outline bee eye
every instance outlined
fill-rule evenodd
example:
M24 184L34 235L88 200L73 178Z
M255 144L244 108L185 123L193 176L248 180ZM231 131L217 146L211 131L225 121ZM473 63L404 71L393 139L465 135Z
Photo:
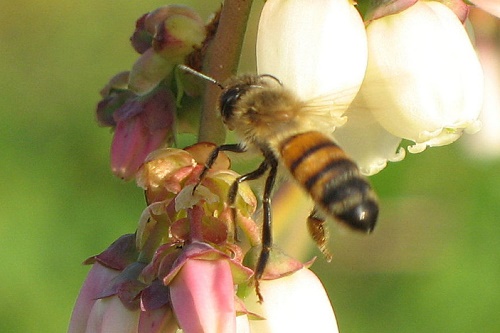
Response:
M220 97L219 102L221 115L225 121L233 115L234 109L236 104L243 94L245 94L249 89L249 85L238 85L228 89L224 91Z

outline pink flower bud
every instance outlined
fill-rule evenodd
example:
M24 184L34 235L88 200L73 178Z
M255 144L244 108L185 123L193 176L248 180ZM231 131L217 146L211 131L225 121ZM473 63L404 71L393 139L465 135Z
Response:
M182 60L188 54L194 51L195 47L200 47L205 37L205 30L203 22L201 18L197 17L182 15L173 15L157 26L157 30L152 45L155 51L165 57L170 59L174 59L178 57Z
M205 29L203 21L195 11L189 7L178 5L168 5L160 8L140 18L136 24L136 30L131 39L133 45L141 55L132 68L129 81L129 89L141 95L149 92L161 81L171 74L176 64L183 63L186 56L200 46L205 38Z
M178 266L163 280L169 286L173 310L183 331L187 333L196 333L200 332L215 333L236 332L235 284L240 283L251 276L250 270L234 262L224 254L203 243L192 243L189 247L184 249L185 253L179 260Z
M192 20L193 22L197 22L203 27L203 22L199 15L191 8L187 6L174 4L160 7L155 10L140 17L136 22L136 28L131 38L130 38L132 45L137 52L141 54L153 45L153 40L158 33L158 29L165 23L165 21L175 16L182 16Z
M123 179L128 180L134 177L137 171L149 153L163 145L171 133L174 125L175 109L175 100L173 94L167 89L161 88L144 97L139 97L128 101L118 110L114 114L114 118L117 123L111 148L111 167L114 174Z
M215 333L234 332L235 328L234 287L228 263L224 260L209 261L207 260L188 260L170 286L171 292L172 304L180 325L183 330L187 333L194 332L211 332Z

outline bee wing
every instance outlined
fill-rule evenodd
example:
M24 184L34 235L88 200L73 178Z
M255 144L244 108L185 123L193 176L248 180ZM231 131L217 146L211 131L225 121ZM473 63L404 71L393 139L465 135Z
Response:
M305 101L303 106L300 110L298 117L302 118L304 123L308 122L312 130L323 131L328 133L332 133L336 127L341 126L348 120L344 115L355 96L358 89L348 89L348 90L325 95L318 96Z

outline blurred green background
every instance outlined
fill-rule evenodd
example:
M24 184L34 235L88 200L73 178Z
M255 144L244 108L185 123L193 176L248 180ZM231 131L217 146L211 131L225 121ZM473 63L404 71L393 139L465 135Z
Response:
M64 332L80 287L89 269L80 264L85 258L99 252L122 234L133 232L144 205L141 191L132 183L124 183L114 178L109 170L108 153L111 137L109 130L96 127L94 109L99 97L98 92L112 75L131 66L136 56L127 41L139 16L165 3L160 1L90 1L78 2L63 0L36 1L22 0L0 4L0 173L3 180L0 189L0 236L2 269L0 275L0 332ZM372 180L381 198L382 214L378 230L369 237L354 235L332 226L331 248L334 254L334 261L329 265L320 257L313 267L325 283L335 308L341 333L381 332L499 332L500 323L500 159L480 159L478 151L465 149L463 139L460 144L432 149L390 166ZM277 221L282 247L290 252L298 251L297 236L309 253L302 258L318 255L306 234L304 223ZM218 5L217 1L198 1L201 14L206 18ZM246 47L243 69L251 69L251 42ZM306 216L306 210L289 206L288 211L297 221L295 208ZM255 15L250 28L250 35L255 32ZM277 205L286 205L277 198ZM183 1L191 5L197 1Z

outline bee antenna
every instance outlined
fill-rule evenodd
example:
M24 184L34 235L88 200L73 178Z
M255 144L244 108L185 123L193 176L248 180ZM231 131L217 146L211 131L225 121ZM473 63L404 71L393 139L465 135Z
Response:
M224 89L224 86L216 80L191 68L185 65L181 64L180 63L177 67L182 70L198 77L217 85L219 88Z
M259 76L262 77L267 77L272 79L276 81L279 85L283 86L283 85L282 81L278 79L278 78L273 75L269 74L263 74Z

